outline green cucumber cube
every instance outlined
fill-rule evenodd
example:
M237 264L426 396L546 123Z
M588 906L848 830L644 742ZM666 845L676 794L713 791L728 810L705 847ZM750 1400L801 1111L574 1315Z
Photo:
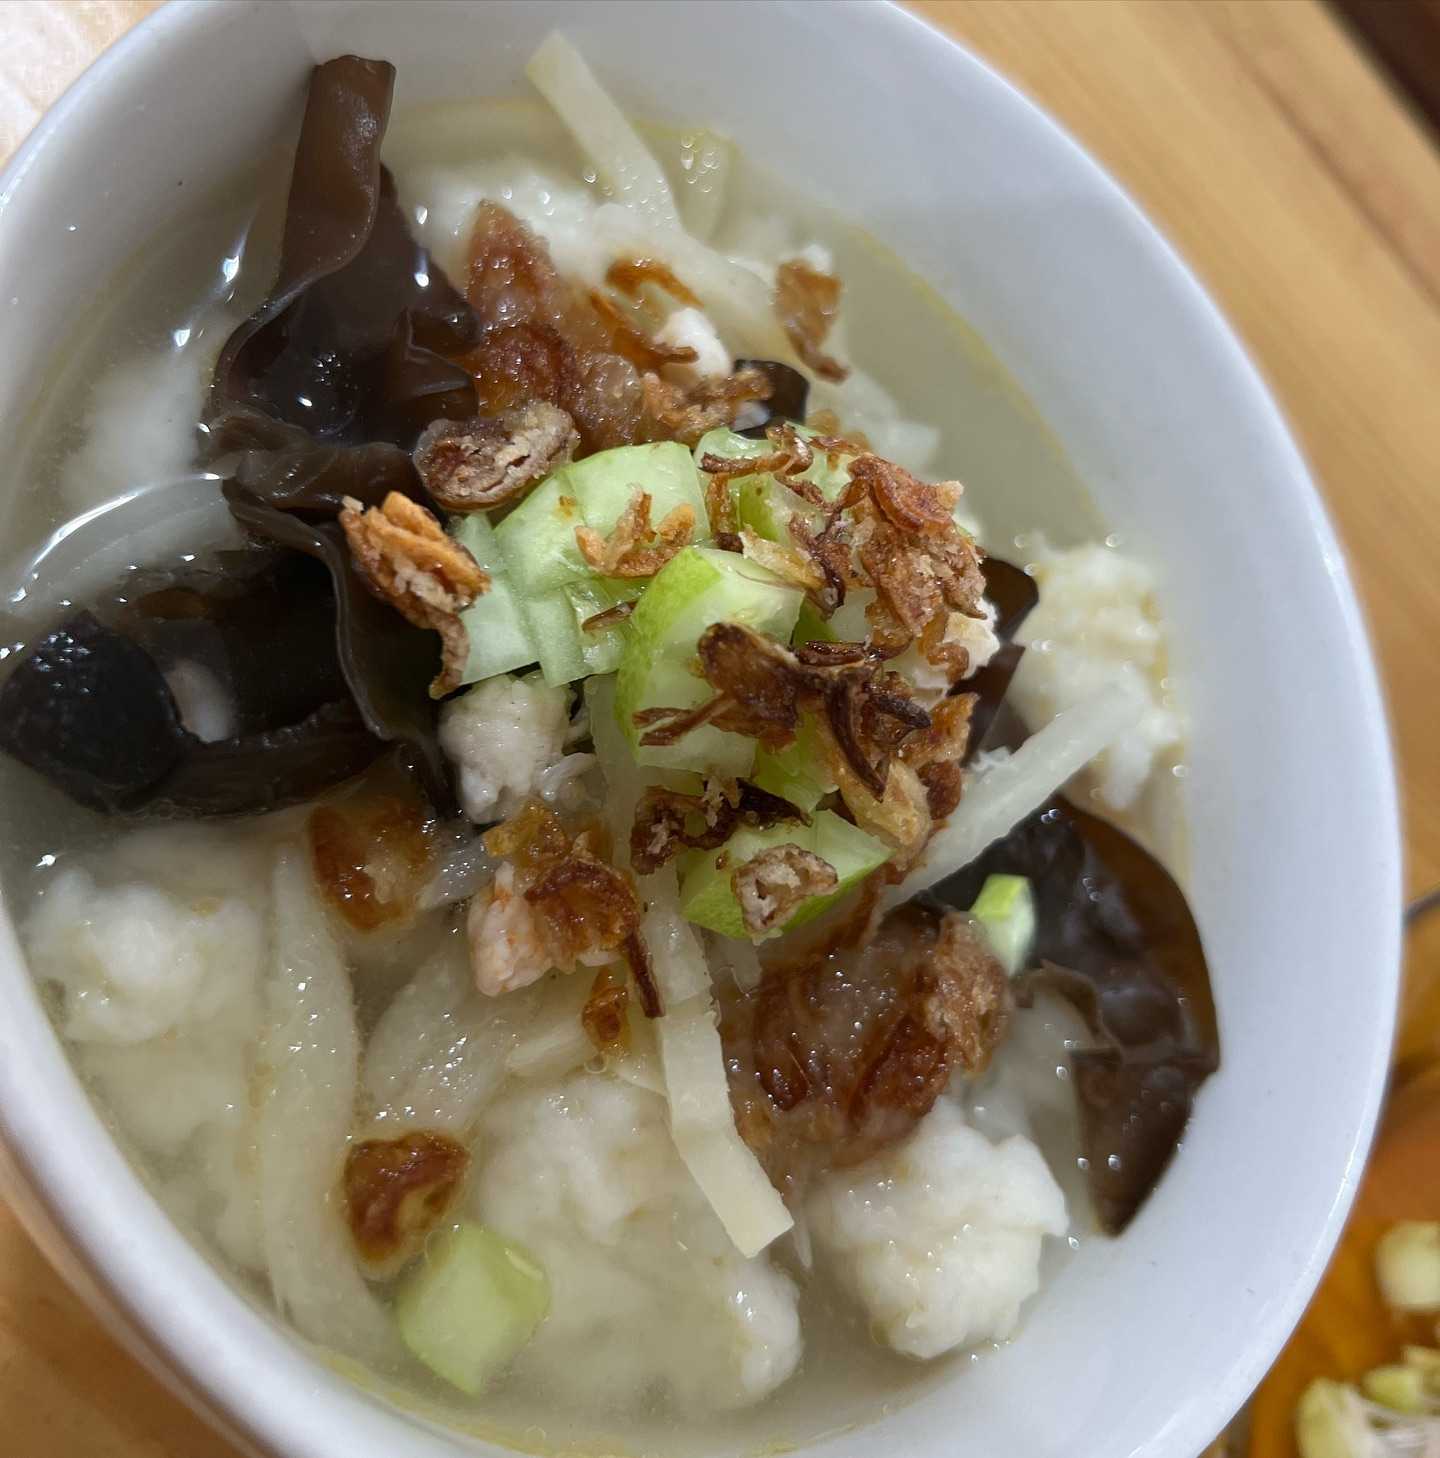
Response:
M617 719L641 764L728 776L748 776L754 760L754 740L703 725L669 747L640 745L642 730L635 725L633 714L652 707L696 708L712 694L709 685L693 671L696 646L703 631L715 622L734 621L785 641L792 630L801 605L802 593L765 569L735 553L697 546L683 549L651 580L629 621L618 673L615 703Z
M850 891L866 876L890 858L891 848L830 811L819 811L808 827L796 822L782 823L765 830L741 828L717 851L696 852L687 857L682 872L680 895L682 911L688 920L732 939L747 939L741 911L731 884L732 873L763 850L791 844L817 854L833 866L839 879L836 891L808 899L773 936L806 923Z
M533 644L519 603L504 571L504 558L496 542L494 528L482 512L450 518L449 531L466 548L491 578L490 589L459 615L467 631L469 651L461 682L466 684L537 662L539 654Z
M793 743L778 751L770 751L762 746L757 750L751 781L759 788L785 799L807 813L813 811L823 797L839 787L826 768L816 736L813 718L807 714L802 718L800 730Z
M580 552L574 531L588 522L566 479L564 469L537 487L494 530L495 541L504 557L506 571L517 590L526 598L557 589L567 582L592 574Z
M566 584L562 590L570 603L580 643L580 651L588 674L613 673L619 665L628 631L626 623L620 622L596 629L586 629L584 623L625 601L633 601L640 595L644 584L634 580L592 577Z
M992 873L985 881L970 913L983 928L993 953L1011 976L1024 969L1034 945L1036 930L1036 912L1032 887L1027 877Z
M592 671L587 664L575 610L562 587L549 592L520 599L519 605L545 681L550 686L563 685L585 677Z
M420 1264L405 1280L395 1300L396 1321L403 1343L424 1364L451 1385L472 1396L482 1391L508 1364L533 1335L550 1308L549 1282L544 1271L529 1255L483 1226L467 1222L430 1242Z
M708 531L702 480L688 448L677 442L660 442L605 450L570 465L562 472L568 494L578 501L587 526L608 537L638 487L651 496L650 521L657 525L673 508L688 504L694 513L697 539Z

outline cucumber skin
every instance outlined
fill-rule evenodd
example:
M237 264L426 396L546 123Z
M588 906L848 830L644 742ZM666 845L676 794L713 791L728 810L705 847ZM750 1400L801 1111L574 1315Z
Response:
M703 631L714 622L735 621L786 640L801 606L802 593L735 553L702 547L688 547L667 563L638 601L627 627L628 637L619 665L615 701L617 719L640 764L734 777L748 775L754 761L755 741L705 725L670 746L642 746L633 714L650 707L693 708L711 696L710 686L692 670L696 646Z
M395 1301L396 1322L402 1341L417 1359L447 1382L470 1395L477 1395L514 1358L549 1312L549 1283L543 1270L527 1254L484 1227L466 1222L432 1241L420 1264L404 1281Z
M783 926L768 935L776 936L809 922L856 886L859 881L891 857L891 848L828 810L815 813L810 827L796 822L783 823L762 831L742 827L717 851L694 852L682 863L680 896L683 915L690 921L732 939L747 940L741 912L729 881L734 870L761 851L790 843L820 856L833 866L840 881L834 892L808 899Z
M491 576L490 589L459 615L467 631L469 650L461 682L467 684L537 662L540 658L519 601L504 571L504 559L495 537L495 529L483 513L452 516L447 527L453 537L472 554L479 566Z
M696 537L706 532L708 520L699 473L688 449L675 441L617 447L565 466L532 491L494 531L511 580L523 597L538 595L596 575L579 550L574 531L582 525L608 537L638 486L651 495L651 523L656 524L678 505L689 505L694 513Z

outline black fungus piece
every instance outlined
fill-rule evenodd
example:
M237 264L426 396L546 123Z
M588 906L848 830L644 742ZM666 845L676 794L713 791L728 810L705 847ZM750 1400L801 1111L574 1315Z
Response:
M334 596L328 569L298 554L268 550L221 552L213 567L133 574L99 609L109 621L82 611L53 632L16 669L0 691L0 748L35 769L78 802L106 813L211 816L261 812L304 801L364 771L387 747L370 731L351 697L337 657ZM226 738L202 741L184 722L168 677L188 665L205 670L221 697L232 731Z
M466 351L478 339L478 321L469 306L407 229L390 174L380 166L379 153L389 115L395 69L386 63L345 55L315 68L296 152L277 277L269 298L231 334L217 362L209 410L212 419L244 405L305 432L319 443L350 445L387 441L409 449L423 427L439 416L462 418L474 413L474 394L467 371L446 357Z
M314 522L269 505L229 481L222 487L233 515L259 539L302 553L323 563L329 574L334 598L334 650L361 719L377 739L405 746L425 790L440 811L453 807L453 792L438 741L438 708L429 695L429 685L439 666L439 640L433 632L413 626L401 614L373 594L355 568L339 521Z
M1183 892L1157 859L1117 828L1058 798L1019 826L962 872L941 884L936 893L954 905L969 907L989 873L1029 876L1036 896L1037 930L1034 965L1016 984L1021 1001L1042 988L1064 995L1085 1017L1095 1044L1072 1054L1072 1086L1077 1097L1092 1194L1102 1227L1115 1234L1126 1226L1164 1171L1183 1131L1197 1088L1220 1064L1216 1011L1202 941Z
M0 690L0 748L47 778L80 804L109 813L136 808L179 763L190 737L181 726L178 707L161 671L149 654L132 640L102 624L89 612L80 612L52 632L18 666Z
M736 359L735 370L754 369L766 376L772 387L768 400L754 402L746 407L745 426L738 433L750 438L763 439L769 424L778 420L801 424L805 422L808 403L809 381L801 372L781 362L761 359ZM756 414L764 417L758 420L751 418Z
M1038 602L1038 587L1034 580L1020 568L1001 559L986 556L981 565L986 596L996 607L995 631L1002 645L986 665L956 687L955 691L976 695L970 721L970 733L964 762L968 763L981 751L1002 707L1004 699L1024 651L1013 639L1021 624Z
M281 509L333 518L348 495L368 506L378 506L392 490L428 505L409 453L386 441L352 446L320 443L299 427L288 425L248 405L229 408L207 423L209 458L227 457L229 479L255 497Z

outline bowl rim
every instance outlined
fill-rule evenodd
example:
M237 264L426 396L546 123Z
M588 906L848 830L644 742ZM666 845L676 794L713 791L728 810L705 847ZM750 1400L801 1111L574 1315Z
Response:
M1377 967L1389 973L1376 989L1379 1014L1368 1049L1358 1050L1368 1068L1367 1097L1347 1118L1349 1152L1340 1188L1315 1230L1289 1291L1265 1310L1247 1361L1235 1365L1212 1390L1213 1429L1202 1431L1198 1422L1166 1434L1175 1451L1198 1451L1246 1400L1307 1306L1343 1229L1376 1128L1387 1077L1400 980L1402 844L1393 746L1376 662L1352 579L1312 476L1269 388L1222 313L1181 257L1124 189L1051 115L961 42L894 0L846 4L843 24L870 29L873 44L919 31L924 43L945 48L947 63L1002 101L1008 113L1041 132L1117 224L1137 231L1174 288L1192 328L1202 333L1218 369L1230 372L1251 414L1248 423L1284 474L1269 489L1284 490L1301 509L1309 537L1305 545L1325 560L1335 618L1346 649L1344 668L1370 742L1359 746L1375 793L1367 831L1381 897L1373 911ZM244 1301L192 1248L187 1237L156 1209L156 1235L101 1255L105 1219L86 1209L93 1170L46 1135L57 1114L12 1068L0 1067L0 1137L26 1179L40 1217L61 1231L82 1274L132 1326L153 1359L158 1353L171 1370L159 1373L181 1397L254 1452L270 1458L323 1458L338 1435L336 1428L305 1420L305 1407L325 1407L331 1400L295 1360L292 1346L279 1334L261 1350L244 1351L246 1323L237 1323L195 1346L202 1323L179 1320L176 1291L155 1274L159 1256L198 1259L239 1311ZM146 50L161 49L211 24L216 11L264 8L255 0L168 0L98 56L48 109L0 173L0 229L10 197L56 137L87 109L95 92ZM0 927L0 962L25 963L10 929ZM255 1405L252 1364L265 1370L270 1401ZM367 1403L377 1433L396 1420ZM127 1163L131 1194L151 1198Z

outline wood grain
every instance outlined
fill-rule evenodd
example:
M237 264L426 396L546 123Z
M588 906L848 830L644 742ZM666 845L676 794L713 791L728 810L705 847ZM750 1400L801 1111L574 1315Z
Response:
M1337 520L1371 617L1389 688L1406 802L1410 886L1416 890L1440 882L1440 758L1430 749L1430 716L1440 700L1440 656L1431 646L1440 610L1440 324L1440 156L1331 13L1311 0L921 0L914 8L983 54L1067 126L1121 181L1185 255L1245 339L1289 415ZM0 1451L24 1458L224 1458L230 1453L107 1339L49 1271L7 1214L0 1215ZM53 98L103 46L152 8L155 0L59 3L0 0L0 155L8 154ZM1436 999L1433 973L1411 1002L1425 1009ZM1407 1039L1407 1050L1425 1046L1431 1028Z

